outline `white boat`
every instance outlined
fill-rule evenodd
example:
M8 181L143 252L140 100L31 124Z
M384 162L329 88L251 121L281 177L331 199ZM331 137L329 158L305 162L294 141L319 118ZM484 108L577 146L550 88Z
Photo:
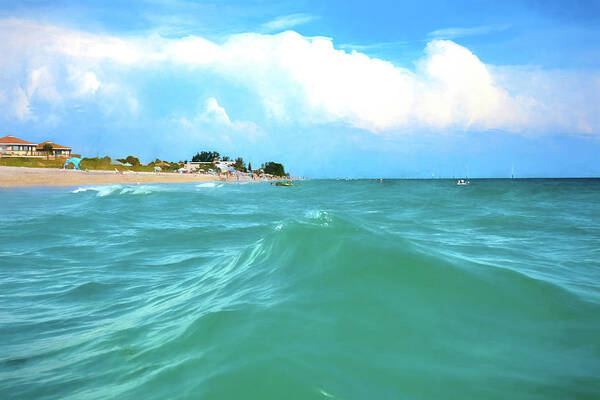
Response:
M467 180L460 179L457 181L457 185L468 185L471 183Z

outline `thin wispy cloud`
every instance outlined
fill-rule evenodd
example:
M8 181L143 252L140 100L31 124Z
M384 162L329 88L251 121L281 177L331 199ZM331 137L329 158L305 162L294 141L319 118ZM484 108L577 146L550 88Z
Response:
M411 41L391 41L387 42L381 42L366 44L347 43L339 45L338 47L344 50L369 51L379 51L393 49L403 48L415 42Z
M319 17L310 14L300 13L293 14L280 16L272 20L261 25L262 30L266 32L275 32L284 30L292 28L301 25L305 24L319 18Z
M440 29L433 31L428 33L427 36L431 38L442 39L453 39L461 37L469 36L484 35L504 31L510 28L510 25L484 25L486 26L464 27L455 27Z

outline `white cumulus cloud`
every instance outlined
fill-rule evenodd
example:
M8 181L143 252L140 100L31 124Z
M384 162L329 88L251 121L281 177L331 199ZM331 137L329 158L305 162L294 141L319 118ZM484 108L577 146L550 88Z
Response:
M384 132L406 133L421 129L500 129L518 132L557 130L589 133L597 130L598 125L570 124L564 116L570 110L558 107L557 99L541 97L531 88L504 86L499 83L493 66L487 65L466 48L448 40L433 40L426 46L423 57L416 61L416 69L409 70L355 51L349 52L335 49L331 40L326 38L306 38L292 31L275 35L246 34L233 36L227 42L206 52L204 42L198 47L190 40L184 51L181 40L174 43L185 54L204 54L202 60L187 63L198 68L210 68L218 74L247 86L258 94L269 114L283 120L301 123L325 123L340 122L377 133ZM595 113L589 104L598 99L598 86L581 91L579 106L580 113L585 120L593 121ZM556 86L552 72L542 79L539 85ZM164 48L169 49L172 43L166 43ZM579 76L580 81L590 76Z
M224 129L230 131L238 131L250 136L253 136L261 130L259 128L254 122L248 121L231 120L224 107L219 104L216 98L211 97L206 100L202 112L191 119L183 117L178 119L178 122L184 127L189 128L209 126L223 130Z
M3 105L5 112L25 119L33 114L31 104L37 100L49 101L93 94L116 85L120 71L171 68L181 68L227 80L243 86L259 98L267 116L282 123L299 124L344 124L376 133L401 134L424 130L466 129L471 130L499 129L516 132L531 132L595 133L599 132L600 76L599 71L551 71L514 66L487 65L468 49L452 41L434 39L428 43L421 58L409 69L354 51L349 52L335 48L332 39L321 37L306 37L291 31L270 35L252 33L233 35L221 45L201 37L165 38L154 35L122 38L79 31L23 20L0 20L0 53L6 56L0 67L0 91L5 99L15 95L15 107L10 111ZM214 98L207 101L201 117L234 129L236 125ZM55 82L71 81L71 92ZM19 84L28 78L29 86ZM567 86L564 82L565 74L569 77ZM119 92L107 89L106 94ZM286 23L295 23L291 17Z

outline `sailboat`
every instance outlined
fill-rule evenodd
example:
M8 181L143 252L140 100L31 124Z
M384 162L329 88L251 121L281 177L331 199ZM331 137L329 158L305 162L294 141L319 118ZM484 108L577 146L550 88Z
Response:
M463 179L459 179L456 184L461 186L464 185L468 185L470 184L470 180L469 182L468 178L467 178ZM467 168L467 177L468 177L468 166Z

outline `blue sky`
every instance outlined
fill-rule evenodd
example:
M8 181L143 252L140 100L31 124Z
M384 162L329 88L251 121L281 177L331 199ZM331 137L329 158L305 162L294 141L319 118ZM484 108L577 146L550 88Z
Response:
M4 132L32 141L50 140L70 146L85 156L121 156L133 154L147 161L157 158L183 161L202 149L243 157L254 165L271 160L282 161L293 174L317 177L353 176L358 177L509 176L513 165L517 176L600 176L600 1L527 1L515 2L453 1L408 2L386 1L219 1L209 2L152 0L138 2L44 1L0 2L0 120Z

